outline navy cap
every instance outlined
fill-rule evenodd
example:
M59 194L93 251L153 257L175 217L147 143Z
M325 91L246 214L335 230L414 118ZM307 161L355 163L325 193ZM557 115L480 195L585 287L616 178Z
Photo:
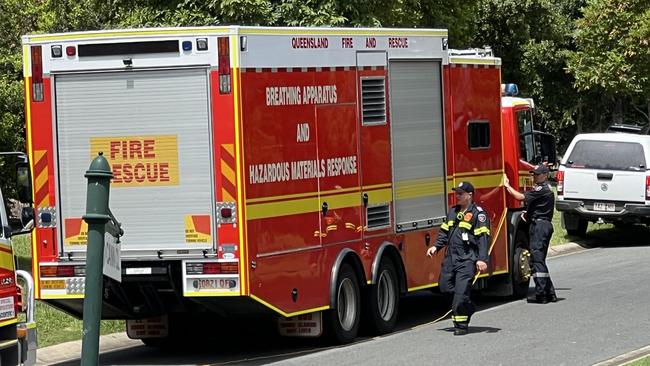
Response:
M530 173L535 174L548 174L549 172L549 168L544 164L539 164L532 170L530 170Z
M464 181L457 185L457 186L451 189L454 191L460 191L469 193L473 193L474 192L474 188L472 184L468 182Z

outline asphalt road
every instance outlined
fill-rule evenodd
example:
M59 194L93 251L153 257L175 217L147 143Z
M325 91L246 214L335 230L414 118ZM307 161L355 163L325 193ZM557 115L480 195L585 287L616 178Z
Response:
M410 331L316 354L284 360L277 365L356 365L360 364L383 365L405 364L410 365L432 364L477 365L590 365L650 344L650 291L649 272L650 246L599 248L550 260L549 266L560 299L558 303L542 305L516 301L482 311L473 317L472 330L468 336L454 337L449 333L450 321L425 326Z
M529 304L522 300L483 299L478 302L479 312L473 317L469 336L454 337L451 332L451 320L430 323L445 312L439 296L424 292L402 299L398 332L378 338L361 337L353 344L341 347L328 347L315 340L274 337L272 326L251 326L240 332L234 332L232 327L224 326L225 338L204 342L193 342L177 349L154 349L142 346L101 354L100 364L113 365L246 364L309 365L393 365L397 364L508 365L589 365L650 345L650 282L646 281L650 276L650 246L621 246L596 248L569 255L549 259L550 270L560 301L550 305ZM59 365L77 365L77 361Z

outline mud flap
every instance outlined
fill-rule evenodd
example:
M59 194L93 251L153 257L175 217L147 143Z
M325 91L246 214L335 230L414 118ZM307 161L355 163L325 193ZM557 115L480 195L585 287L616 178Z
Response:
M313 312L315 313L303 314L288 318L282 317L278 318L278 331L281 336L300 337L318 337L322 335L323 326L322 325L322 312Z
M169 323L167 314L162 316L143 319L127 320L126 321L127 334L130 339L162 338L169 336Z

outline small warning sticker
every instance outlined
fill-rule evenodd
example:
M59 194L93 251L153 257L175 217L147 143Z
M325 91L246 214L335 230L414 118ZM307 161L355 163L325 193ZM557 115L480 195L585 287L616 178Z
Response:
M185 237L186 243L208 243L212 242L211 231L211 215L186 215L185 218Z
M64 241L65 245L86 245L87 243L88 225L83 219L79 218L65 218L64 222L65 228L65 236Z

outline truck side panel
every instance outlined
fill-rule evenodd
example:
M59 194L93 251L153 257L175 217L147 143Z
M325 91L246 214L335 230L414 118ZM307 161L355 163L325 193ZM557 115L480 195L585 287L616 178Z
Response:
M503 273L508 271L508 253L506 237L507 228L505 224L506 211L502 183L504 161L501 135L502 131L500 104L500 67L492 65L450 64L448 75L450 82L450 100L448 104L450 120L447 125L453 132L453 152L447 159L453 161L454 170L448 173L453 176L453 186L465 180L471 182L476 189L474 202L488 212L491 222L491 233L494 244L491 255L490 273ZM454 197L449 195L450 204Z

